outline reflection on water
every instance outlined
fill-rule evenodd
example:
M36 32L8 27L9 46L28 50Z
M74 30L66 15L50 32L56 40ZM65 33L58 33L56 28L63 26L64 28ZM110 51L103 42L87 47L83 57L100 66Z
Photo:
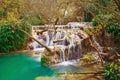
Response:
M40 62L38 62L34 60L33 59L28 57L29 56L23 55L16 55L12 56L8 56L0 57L0 80L34 80L36 77L41 76L50 76L54 75L54 71L51 69L47 67L41 65Z

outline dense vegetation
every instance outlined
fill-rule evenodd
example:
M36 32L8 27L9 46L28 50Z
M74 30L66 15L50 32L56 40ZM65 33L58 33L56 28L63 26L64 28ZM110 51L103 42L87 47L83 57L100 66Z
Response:
M21 29L27 31L29 34L31 30L30 27L30 25L25 21L20 21L16 20L13 16L11 17L12 16L8 16L8 19L4 21L0 21L0 45L1 43L0 48L0 52L8 52L17 50L22 49L26 48L25 47L26 42L28 39L28 37L22 32L17 29Z
M0 3L0 52L8 52L23 49L25 48L25 45L29 38L28 38L26 34L20 31L19 29L23 30L28 33L30 34L31 32L31 25L35 25L52 24L65 24L69 22L83 22L81 21L88 22L93 22L91 23L95 26L92 28L88 28L82 29L86 32L91 36L92 36L100 32L104 35L107 33L111 35L116 45L117 45L115 49L118 57L120 53L119 50L120 52L120 0L1 0ZM119 77L116 73L115 65L108 65L104 68L106 69L105 76L105 78L108 80L119 80ZM80 60L84 63L88 62L91 63L92 59L92 57L88 55L89 56L85 56ZM45 64L46 62L46 58L44 55L41 60L42 64ZM101 36L104 38L107 36ZM114 53L113 53L113 54L117 55Z
M26 1L22 0L1 0L0 3L0 52L8 52L17 50L24 49L26 45L26 43L28 39L27 35L20 31L19 29L26 31L27 33L31 33L31 24L34 25L39 25L44 24L44 19L40 18L42 17L40 16L36 13L30 13L31 9L32 11L32 7L31 3L28 2L30 1L24 0Z
M120 24L117 22L113 22L113 23L107 26L106 29L108 33L111 33L114 38L114 39L116 43L120 43Z
M120 71L119 70L119 66L114 63L109 64L111 63L107 64L106 63L105 70L106 68L105 73L105 79L108 80L120 80L120 76L118 76L118 75Z

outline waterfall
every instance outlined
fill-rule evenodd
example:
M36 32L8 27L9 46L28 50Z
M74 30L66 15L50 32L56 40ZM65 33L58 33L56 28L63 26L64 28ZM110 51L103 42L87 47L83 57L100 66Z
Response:
M62 55L61 59L62 57L62 62L66 61L65 60L65 50L64 49L60 49L62 50Z
M49 39L50 41L49 34L47 33L45 34L46 38L46 45L49 46Z
M51 48L55 48L60 47L61 49L60 58L60 62L63 62L71 60L75 60L79 59L82 53L82 48L81 41L89 36L84 32L81 29L80 31L81 26L76 25L72 25L72 26L67 25L67 27L64 27L59 25L58 29L55 32L53 28L53 30L49 30L45 32L44 32L41 34L37 35L35 31L34 33L34 29L33 31L34 35L33 33L33 37L37 39ZM40 46L38 43L34 42L33 43L34 50L40 50L44 51L44 47ZM98 43L97 45L99 46ZM97 43L96 41L95 43Z

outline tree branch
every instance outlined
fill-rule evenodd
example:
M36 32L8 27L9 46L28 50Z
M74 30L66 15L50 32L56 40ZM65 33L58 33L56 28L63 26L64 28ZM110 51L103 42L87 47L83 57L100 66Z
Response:
M89 40L91 47L92 47L96 50L101 61L101 64L104 65L104 63L102 57L97 48L93 45L91 40L89 38Z
M52 52L50 48L44 44L33 37L28 33L25 31L21 29L17 29L24 33L30 38L36 41L37 43L46 48L47 51Z
M101 5L96 2L91 1L87 0L81 0L81 2L87 2L93 4L97 6L101 9L105 11L107 11L114 15L117 21L120 22L120 14L117 12L109 8L105 7Z
M119 9L120 9L120 1L118 0L114 0L114 1Z

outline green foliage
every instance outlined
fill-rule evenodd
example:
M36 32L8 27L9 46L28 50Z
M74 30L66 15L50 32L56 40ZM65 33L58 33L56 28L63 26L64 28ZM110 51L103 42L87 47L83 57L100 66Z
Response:
M101 20L101 22L104 21L104 16L102 14L98 14L97 16L96 14L96 17L92 19L92 24L95 26L99 24L100 22Z
M4 19L5 20L9 20L7 19L10 15L8 14L12 14L11 13L15 15L13 16L17 19L22 19L27 17L24 15L29 15L30 16L28 22L33 25L39 25L44 24L44 20L39 16L38 15L40 14L33 12L35 11L31 9L33 8L29 8L34 6L30 4L32 3L29 3L29 1L26 2L26 0L13 0L15 1L11 0L2 0L0 3L0 20Z
M0 17L4 17L3 18L7 16L8 15L4 12L0 11Z
M112 14L107 15L109 14L106 15L100 14L96 16L96 17L92 19L92 23L94 26L98 26L100 24L104 25L103 30L105 30L112 35L114 39L115 43L120 43L120 26L119 22L117 22ZM94 27L94 29L90 30L92 29L86 30L85 31L89 33L87 34L95 34L97 32L98 28L97 29L97 31ZM102 27L99 27L99 29L101 29L102 31ZM105 26L105 29L104 28Z
M113 63L109 64L108 63L105 67L105 79L108 80L120 80L120 76L117 75L117 74L119 71L119 66Z
M92 22L93 26L96 26L92 28L87 28L83 30L89 34L89 35L93 35L103 30L104 28L104 27L100 25L102 24L100 23L105 24L106 20L105 22L106 17L107 17L107 21L111 19L111 15L108 16L107 14L107 16L101 14L97 15L96 16L96 17L92 19Z
M87 34L92 35L93 35L101 31L102 30L102 26L98 25L98 26L91 28L87 28L83 29Z
M91 22L92 20L92 15L90 13L84 12L84 17L83 21L86 22Z
M44 54L41 58L41 64L44 65L46 64L46 56Z
M92 20L92 24L95 26L100 25L98 24L102 24L107 25L107 23L113 21L114 20L114 16L110 14L108 15L109 14L103 15L104 14L99 14L95 16Z
M2 0L0 3L0 17L5 18L7 17L9 12L11 12L15 13L16 18L20 12L19 12L22 8L23 6L20 0L13 0L15 1L11 0Z
M93 57L90 55L88 54L84 56L80 61L80 63L84 64L88 63L92 63Z
M33 18L29 19L29 23L33 25L43 25L44 23L43 19L41 18L35 17L31 17Z
M120 43L120 24L117 22L113 22L113 23L107 26L106 29L107 32L112 34L113 38L114 36L115 43Z
M94 17L92 20L92 25L95 26L98 24L98 23Z
M26 21L20 21L16 19L12 16L11 16L7 18L9 20L5 21L1 21L0 24L0 52L8 52L17 50L22 49L23 49L26 42L28 38L24 33L18 30L18 28L19 28L28 32L29 34L31 30L30 31L30 27Z
M20 19L24 19L24 20L28 21L29 24L34 25L44 25L45 23L44 19L41 18L43 17L35 16L30 17L30 16L26 14L22 16L20 16Z

